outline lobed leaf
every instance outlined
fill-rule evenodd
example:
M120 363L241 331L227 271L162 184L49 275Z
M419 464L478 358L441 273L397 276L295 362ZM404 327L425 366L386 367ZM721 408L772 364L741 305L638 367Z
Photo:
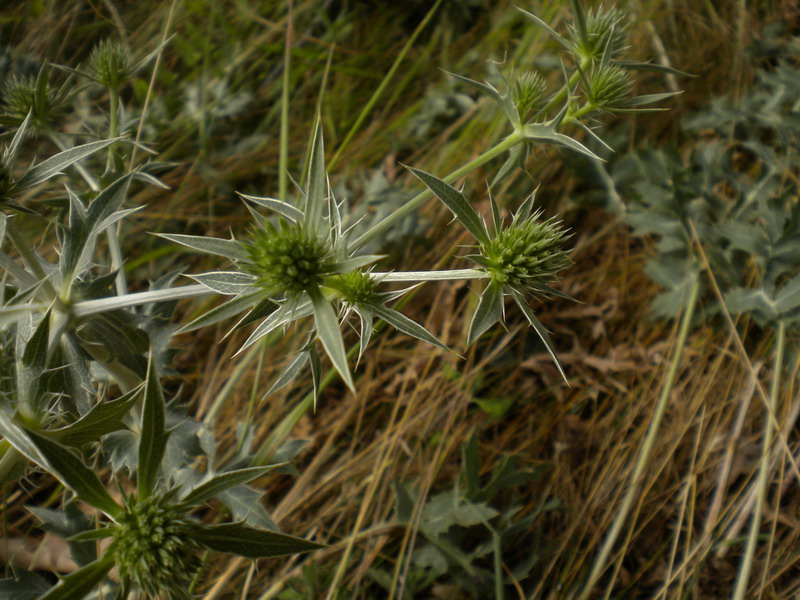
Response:
M97 560L66 576L57 584L46 593L38 598L38 600L78 600L88 595L105 577L114 565L112 553L110 553Z
M189 492L181 501L182 504L189 506L200 505L210 498L215 496L237 485L244 484L281 465L273 464L275 465L259 466L235 470L217 474L199 485Z

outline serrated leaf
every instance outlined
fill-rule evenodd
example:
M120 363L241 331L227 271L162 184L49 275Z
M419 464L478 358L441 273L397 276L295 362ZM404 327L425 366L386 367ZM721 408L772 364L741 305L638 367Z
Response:
M396 310L391 309L386 306L371 306L371 309L376 315L400 331L419 340L429 343L446 350L450 349L429 332L425 328Z
M229 489L219 494L217 498L231 513L233 519L240 522L244 522L255 527L272 531L280 530L260 502L263 493L242 484Z
M310 291L309 295L311 299L318 337L322 343L333 365L351 391L355 392L355 387L347 363L346 353L342 336L336 314L330 302L324 298L319 288Z
M479 303L470 323L467 340L467 344L470 345L475 342L478 338L492 326L503 319L503 294L502 285L494 280L491 280L481 295Z
M421 170L410 167L405 167L426 185L436 197L440 199L451 211L459 222L481 243L488 244L489 238L485 225L475 210L466 199L463 194L442 180Z
M240 197L255 204L265 207L275 212L294 223L302 221L304 217L304 213L299 209L286 202L276 199L252 196L236 192Z
M308 350L310 369L311 368L313 392L314 398L313 403L314 411L316 411L316 406L321 386L322 372L321 361L318 352L313 347Z
M205 286L211 290L224 295L239 295L252 292L257 279L255 276L235 271L217 271L200 274L186 274L186 276Z
M188 506L200 505L210 498L215 496L237 485L244 484L279 466L281 466L276 464L265 466L253 467L220 473L215 475L208 480L202 483L189 492L185 497L181 499L181 503Z
M191 538L212 551L241 556L252 559L288 555L306 552L326 547L325 545L309 541L302 538L272 531L255 529L238 523L210 525L195 525L191 527Z
M242 261L248 259L248 255L242 244L234 240L228 240L220 238L179 234L158 234L158 236L170 241L174 242L198 251L225 257L233 261Z
M296 357L292 359L288 365L283 370L280 375L263 396L265 398L286 386L298 375L308 360L308 352L300 352Z
M142 500L150 497L153 493L166 447L168 435L166 428L166 412L165 403L152 350L149 357L145 384L137 469L138 498Z
M60 582L46 593L38 598L38 600L80 600L90 593L105 577L114 565L113 556L110 552L100 559L62 578Z
M628 61L622 60L612 60L611 63L617 66L631 70L638 70L656 72L693 78L699 76L687 72L681 71L672 67L653 63Z
M374 318L372 313L368 308L362 307L356 307L355 310L360 319L359 359L362 357L371 338L373 330L373 324Z
M97 402L90 410L77 421L63 428L43 432L65 445L83 448L86 444L98 441L103 435L126 428L123 422L124 416L128 413L135 403L142 388L137 388L114 400Z
M503 103L503 99L499 91L489 84L479 82L461 75L444 70L445 73L483 92L497 102L501 104Z
M58 174L68 167L98 151L103 149L123 139L123 137L119 137L93 142L70 148L47 159L29 169L22 178L21 183L26 187L31 187L39 184Z
M102 511L114 519L123 510L113 499L93 470L86 466L80 457L64 446L39 433L29 430L25 430L28 436L45 459L48 470L77 495L80 500Z
M515 292L511 292L515 301L523 313L542 341L546 348L563 379L568 385L568 381L561 365L556 355L555 350L549 335L546 329L534 314L524 299Z

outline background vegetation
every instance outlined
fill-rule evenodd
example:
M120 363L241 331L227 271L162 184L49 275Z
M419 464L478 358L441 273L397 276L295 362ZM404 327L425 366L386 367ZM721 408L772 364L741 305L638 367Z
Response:
M798 263L789 258L760 303L743 293L767 281L781 235L792 242L797 194L797 42L800 8L793 0L732 1L642 0L618 4L627 17L631 55L692 73L694 78L643 72L636 93L685 90L665 112L610 117L603 137L615 150L604 167L552 147L535 147L522 170L505 180L494 195L512 210L538 185L537 202L548 216L559 215L574 233L571 266L558 287L581 303L551 297L537 304L537 315L550 331L570 384L566 386L538 339L516 313L467 349L465 319L478 303L468 281L423 286L404 311L463 357L387 331L360 360L355 395L336 379L325 387L314 411L308 409L309 373L262 401L300 339L278 336L231 361L249 332L216 326L176 337L174 370L166 385L217 436L217 456L232 456L248 445L263 458L292 459L292 469L259 477L265 508L283 530L331 545L310 555L253 562L213 554L193 590L202 598L494 598L571 598L580 596L629 486L681 332L687 266L671 272L677 250L683 251L703 281L696 309L686 325L683 356L629 514L590 598L721 598L733 595L747 542L765 436L765 388L771 388L779 442L769 446L768 491L746 597L789 598L800 592L797 483L784 449L797 456L796 336L792 311L768 312ZM0 8L0 77L37 73L43 61L75 66L85 62L97 42L116 35L141 59L169 35L148 100L152 62L122 93L125 102L148 107L142 140L172 166L158 175L171 188L137 187L131 203L148 207L125 224L125 273L133 290L168 272L204 272L212 263L150 233L173 232L222 237L245 228L251 217L234 193L277 194L281 95L288 13L286 2L186 0L153 2L27 0ZM295 0L291 17L289 164L301 173L316 112L321 115L332 187L372 220L409 199L420 187L399 163L442 174L464 164L508 133L498 107L440 69L483 80L488 58L521 70L555 65L553 41L505 1L445 0L421 29L431 3L369 0ZM33 474L25 485L3 484L3 552L9 576L12 562L43 574L72 569L26 506L51 507L61 494L52 479ZM422 213L410 217L379 245L408 270L430 268L449 247L472 242L441 205L429 202ZM763 211L730 224L728 207L691 212L698 197L734 206L762 184L770 189L762 207L775 216L774 235L757 229L769 218ZM59 130L70 133L92 128L94 97L84 93L70 100ZM569 20L569 3L528 0L517 4L559 29ZM503 162L499 160L465 178L481 215L490 211L484 186ZM366 119L348 136L359 114L411 38L415 39ZM211 305L192 300L179 303L174 321L185 323ZM780 330L786 334L783 368L774 358ZM701 227L692 239L674 231L674 223ZM725 303L713 293L717 279L726 288ZM464 267L454 259L439 267Z

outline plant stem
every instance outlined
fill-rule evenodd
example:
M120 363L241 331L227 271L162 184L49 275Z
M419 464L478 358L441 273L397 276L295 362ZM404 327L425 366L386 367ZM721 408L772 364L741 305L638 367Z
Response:
M73 305L72 313L76 318L123 308L156 302L176 300L214 294L211 290L201 284L196 284L179 287L127 294L120 296L79 302Z
M594 563L588 579L578 599L587 600L598 580L605 570L607 560L624 525L639 490L642 477L655 443L663 416L665 412L680 365L698 298L700 286L699 276L696 274L690 289L668 371L659 395L658 401L626 490L625 495L602 547Z
M743 600L746 594L754 559L769 482L773 428L772 420L769 414L765 417L761 460L757 488L756 506L752 516L751 526L745 551L738 574L733 599L738 600ZM768 409L769 413L776 415L785 349L786 323L782 320L778 322L775 343L775 361L773 367Z
M362 248L385 232L405 217L417 210L424 202L432 196L432 192L426 189L394 212L372 227L356 239L350 246L351 252ZM514 132L489 150L443 178L445 182L452 183L462 177L504 153L515 145L525 140L521 132Z
M491 277L489 273L483 270L477 269L454 269L452 270L412 271L404 272L371 272L370 276L383 282L414 282L440 280L445 281L462 280L485 279Z

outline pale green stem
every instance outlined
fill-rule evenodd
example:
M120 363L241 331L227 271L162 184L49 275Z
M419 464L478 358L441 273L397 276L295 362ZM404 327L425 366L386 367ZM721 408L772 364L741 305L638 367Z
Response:
M351 251L355 251L363 247L384 233L401 220L415 211L427 200L433 195L430 190L426 189L357 238L350 246ZM495 158L503 154L517 144L524 141L524 137L521 132L514 132L495 146L463 166L443 178L445 182L452 183Z
M400 52L378 87L365 105L348 132L327 167L328 171L332 171L334 166L338 161L341 155L374 107L379 98L382 96L385 90L393 78L408 52L431 19L443 0L437 0L417 27Z
M581 75L580 71L576 69L576 71L569 77L569 85L564 85L536 115L535 120L537 120L544 117L563 101L566 97L568 90L574 90L576 85L580 79ZM591 60L584 58L581 62L580 67L584 72L590 66Z
M119 95L117 90L113 88L109 88L109 138L116 138L118 135L118 109ZM109 171L113 170L115 149L113 143L109 148L108 153L107 170Z
M608 558L626 521L640 488L643 473L646 468L657 438L660 427L679 369L698 298L700 287L700 278L696 275L690 289L668 371L659 395L658 401L633 471L630 477L625 495L602 547L594 563L587 581L578 600L587 600L590 596L594 586L605 571Z
M216 293L206 287L198 284L171 288L134 293L121 296L78 302L72 306L72 314L77 317L83 317L112 310L157 302L169 301L208 295Z
M368 274L374 279L378 279L382 282L411 282L434 281L445 281L483 279L492 277L487 271L476 269L452 269L454 270L393 272L372 272Z
M752 515L751 528L749 534L746 548L737 577L733 600L743 600L746 596L748 586L761 526L762 517L766 501L770 472L770 459L772 447L773 429L772 420L769 413L765 419L760 467L757 488L756 506ZM786 327L785 322L781 320L778 324L775 342L775 360L773 368L768 410L773 415L777 415L777 408L785 349Z

